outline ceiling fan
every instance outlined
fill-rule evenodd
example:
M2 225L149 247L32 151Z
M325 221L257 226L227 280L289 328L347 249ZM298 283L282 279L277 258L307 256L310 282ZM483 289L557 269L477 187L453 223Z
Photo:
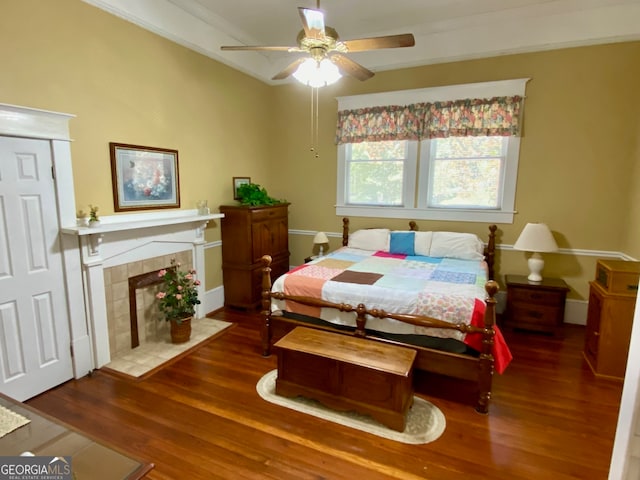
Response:
M374 73L345 55L349 53L380 49L406 47L415 46L415 40L411 33L341 41L335 29L325 25L324 14L320 9L320 1L318 0L316 9L298 7L303 27L297 37L297 46L222 46L220 50L246 50L298 52L309 54L296 60L274 76L271 80L282 80L297 72L300 67L311 58L320 69L322 61L327 60L334 64L341 73L346 74L363 81L372 77Z

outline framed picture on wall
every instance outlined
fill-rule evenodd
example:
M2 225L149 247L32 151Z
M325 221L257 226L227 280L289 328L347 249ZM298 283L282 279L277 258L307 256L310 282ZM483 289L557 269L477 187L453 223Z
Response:
M178 150L117 143L110 142L110 151L114 208L116 212L180 207L178 160Z
M239 196L238 195L238 188L242 185L251 183L251 178L249 177L233 177L233 185L234 199L236 200L240 200Z

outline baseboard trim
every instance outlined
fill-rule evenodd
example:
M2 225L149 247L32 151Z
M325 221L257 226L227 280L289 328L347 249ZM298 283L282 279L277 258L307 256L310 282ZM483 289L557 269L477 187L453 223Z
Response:
M582 300L570 299L566 299L565 310L564 323L580 325L586 325L587 322L588 301Z
M201 301L202 301L202 310L205 312L211 312L219 309L224 306L224 288L222 285L211 290L206 291L204 297Z

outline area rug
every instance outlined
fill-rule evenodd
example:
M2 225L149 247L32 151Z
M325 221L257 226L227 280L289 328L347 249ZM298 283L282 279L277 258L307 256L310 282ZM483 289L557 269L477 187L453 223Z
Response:
M153 341L149 341L114 359L103 368L123 375L141 379L153 373L166 364L178 359L203 342L212 339L233 324L232 323L204 317L206 318L192 319L192 333L189 341L181 344L175 344L171 343L169 336Z
M0 438L15 430L24 425L28 424L31 420L4 407L0 405Z
M263 376L259 381L256 387L258 394L267 401L323 419L399 442L410 444L424 444L436 440L444 432L446 425L445 417L441 410L431 403L414 395L414 403L407 415L406 429L400 433L381 424L367 415L362 415L355 412L340 412L326 407L316 401L302 397L288 398L275 394L275 383L277 376L277 370L272 370Z

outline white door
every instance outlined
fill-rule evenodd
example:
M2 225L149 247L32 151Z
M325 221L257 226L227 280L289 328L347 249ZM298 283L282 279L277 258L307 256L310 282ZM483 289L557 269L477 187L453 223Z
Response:
M0 392L21 401L27 399L68 380L73 376L70 346L69 322L64 289L64 279L59 239L59 228L54 181L52 177L52 155L49 141L0 136Z

